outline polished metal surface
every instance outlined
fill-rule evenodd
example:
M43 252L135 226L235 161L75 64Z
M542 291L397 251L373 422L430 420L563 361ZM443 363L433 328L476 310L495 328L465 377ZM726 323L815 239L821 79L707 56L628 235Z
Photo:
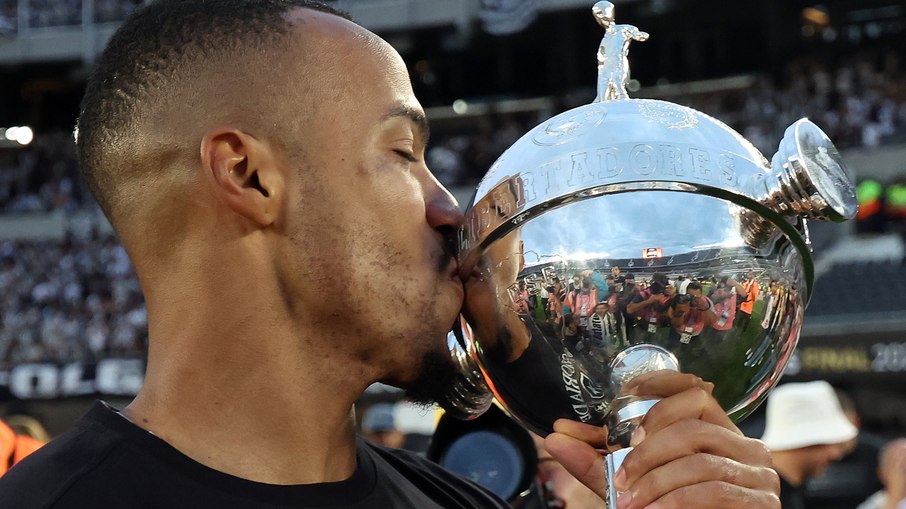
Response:
M488 387L478 366L473 360L476 356L474 351L475 343L471 337L471 328L461 319L461 325L449 332L447 337L448 347L451 357L458 369L460 375L455 383L450 389L450 400L460 403L446 407L447 412L459 419L468 420L479 416L489 409L493 401L493 396Z
M855 215L856 205L852 184L833 145L816 125L803 118L787 130L771 163L752 144L723 123L696 110L664 101L628 99L623 86L629 72L625 54L630 40L644 40L648 35L613 23L613 6L600 1L593 12L606 31L599 53L599 97L593 102L558 115L531 129L496 161L479 185L460 235L460 260L467 279L463 314L470 326L458 360L473 381L480 372L488 389L511 415L541 436L550 432L555 419L564 418L608 426L615 445L627 446L633 427L655 399L628 400L623 387L636 376L665 368L691 373L715 384L714 395L731 416L738 419L752 411L775 385L796 344L814 279L806 219L844 220ZM452 397L444 406L465 415L482 411ZM634 276L634 280L605 279L619 270L619 277Z
M607 483L606 488L605 508L612 509L617 507L617 498L618 493L611 483L612 480L621 466L626 456L631 452L632 448L627 448L615 451L605 456L604 460L605 464L605 478Z

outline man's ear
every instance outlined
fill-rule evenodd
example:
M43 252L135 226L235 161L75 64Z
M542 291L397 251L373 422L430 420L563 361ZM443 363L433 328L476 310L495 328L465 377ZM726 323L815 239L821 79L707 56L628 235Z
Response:
M228 207L237 213L263 227L273 223L277 215L282 199L284 182L281 168L276 164L277 160L270 147L249 134L234 128L217 128L206 133L201 142L201 154L202 170L212 177L215 191Z

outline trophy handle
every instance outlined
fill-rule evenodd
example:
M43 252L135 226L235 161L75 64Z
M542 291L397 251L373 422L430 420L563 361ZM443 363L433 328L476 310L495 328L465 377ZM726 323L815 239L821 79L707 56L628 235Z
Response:
M452 328L447 337L449 353L458 372L458 376L439 403L446 412L462 420L471 420L483 414L492 405L493 395L490 389L486 383L477 362L474 358L473 344L471 340L471 329L463 317L460 317L459 323Z
M772 168L779 182L779 190L772 198L773 209L785 215L798 215L819 220L841 222L852 218L856 215L858 204L853 185L841 156L828 136L817 126L807 119L803 118L790 125L786 130L777 151L772 159Z

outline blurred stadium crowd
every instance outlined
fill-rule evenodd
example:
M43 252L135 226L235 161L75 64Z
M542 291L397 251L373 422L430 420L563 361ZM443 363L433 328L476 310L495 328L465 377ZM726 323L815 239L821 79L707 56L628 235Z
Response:
M83 0L28 0L27 4L26 23L29 28L61 27L82 24ZM143 0L92 0L93 21L98 23L117 21L121 21L140 4ZM1 0L0 5L0 35L17 33L20 23L18 5L18 0Z
M870 149L888 143L906 140L906 77L903 72L887 73L876 70L869 55L859 54L843 60L839 66L831 68L811 59L789 63L782 83L777 83L765 76L758 77L752 85L746 88L675 97L666 99L700 110L725 122L742 134L769 158L773 155L786 127L802 117L808 117L822 127L840 149L862 147ZM432 170L450 185L466 185L476 182L501 152L526 131L548 116L512 115L491 115L480 120L478 131L436 138L428 155Z
M138 356L144 353L147 341L145 310L138 283L125 253L101 219L98 209L79 179L71 132L41 133L29 147L19 150L16 166L0 169L0 213L10 215L59 211L67 217L82 218L70 221L65 240L1 240L0 250L0 370L19 363L49 360L57 362L90 361L109 356ZM672 101L694 107L723 120L743 134L770 158L787 125L806 115L823 127L841 149L859 147L869 150L906 139L906 82L901 75L888 75L872 67L867 59L854 57L836 69L828 69L810 60L790 64L785 82L776 85L763 77L747 90L734 90L698 96L670 97ZM477 119L470 131L446 132L438 128L427 155L429 165L447 186L473 186L502 151L551 112L533 114L490 114ZM859 186L866 232L902 231L906 215L906 174L888 182L866 181Z

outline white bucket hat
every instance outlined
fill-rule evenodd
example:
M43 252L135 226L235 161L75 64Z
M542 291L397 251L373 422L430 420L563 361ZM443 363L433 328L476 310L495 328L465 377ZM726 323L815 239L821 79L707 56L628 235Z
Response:
M833 444L845 442L857 436L858 432L842 411L839 401L831 385L824 381L815 381L804 383L790 383L779 386L770 394L767 405L767 419L765 432L761 440L773 451L796 449L816 445Z

